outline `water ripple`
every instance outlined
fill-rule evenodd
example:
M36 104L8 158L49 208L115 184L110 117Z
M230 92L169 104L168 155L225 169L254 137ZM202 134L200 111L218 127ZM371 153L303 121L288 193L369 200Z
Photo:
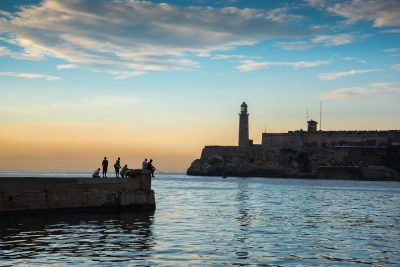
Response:
M271 179L209 178L189 178L177 175L172 177L159 177L153 182L157 200L157 209L156 213L84 214L61 214L42 216L0 218L0 266L31 265L84 266L124 266L128 265L143 266L215 266L238 265L285 266L301 265L310 266L376 265L395 266L400 262L400 184L391 182L327 181Z

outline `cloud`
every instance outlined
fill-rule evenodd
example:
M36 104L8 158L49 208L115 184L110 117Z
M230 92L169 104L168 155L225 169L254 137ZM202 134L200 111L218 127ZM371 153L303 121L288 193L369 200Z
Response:
M51 81L60 80L61 78L59 77L47 75L42 74L30 73L26 73L8 72L0 72L0 76L4 76L21 78L30 79L45 79L49 81Z
M307 1L312 5L320 8L324 8L330 12L345 18L347 23L354 23L360 21L372 21L374 27L396 26L400 25L400 6L398 0L354 0L350 1L346 1L330 4L333 2L323 1Z
M0 10L0 20L2 19L1 17L7 18L11 18L12 17L12 13L6 11Z
M355 41L355 36L350 34L344 33L345 34L327 35L321 35L317 36L310 41L315 44L320 44L324 46L337 46L351 43Z
M327 92L322 94L322 98L327 99L333 100L342 99L347 99L377 97L400 97L400 83L386 82L379 83L373 83L365 87L358 87L342 88Z
M303 19L304 19L304 17L299 15L291 14L289 13L290 9L289 7L281 7L283 8L278 8L270 10L266 17L268 19L275 22L279 22L281 23L293 21L299 21Z
M400 71L400 64L395 64L391 65L391 68L397 71Z
M110 95L112 96L104 95L106 96L101 96L90 98L84 98L72 103L55 103L49 106L53 109L67 109L82 108L93 109L97 108L101 109L106 108L121 108L128 107L133 105L137 103L137 98L129 95L125 96L116 96Z
M352 70L343 72L339 72L323 73L319 74L318 76L320 80L328 81L331 80L336 80L345 77L361 74L378 71L378 69L368 69L366 70Z
M367 62L363 59L355 57L346 57L344 58L343 59L343 60L348 61L354 61L364 64Z
M305 41L297 41L293 42L280 42L273 44L276 46L282 49L287 50L304 50L309 49L315 47L315 45L309 42Z
M321 60L317 61L309 61L287 62L266 62L250 60L243 60L239 66L237 68L242 72L247 72L265 68L267 68L275 66L287 66L295 68L293 69L307 68L311 68L323 65L329 63L329 61L325 61Z
M35 52L27 50L23 52L15 52L10 50L9 48L0 46L0 56L5 56L21 60L43 60L44 58L43 56ZM8 42L12 44L14 44L14 40L7 38L3 38L2 41ZM0 22L0 27L1 25L1 20ZM0 33L1 31L1 26L0 28Z
M59 66L58 64L56 68L59 70L70 69L76 68L79 66L72 64L60 64Z
M269 63L271 62L259 62L252 60L243 60L239 66L237 68L240 70L238 71L245 72L252 71L260 69L269 67L270 66Z
M400 48L390 48L382 50L390 55L387 55L391 57L396 57L400 56L400 54L396 52L399 52L400 50Z
M385 51L383 52L390 53L394 53L400 51L400 48L389 48L382 51Z
M317 7L321 8L326 6L326 0L306 0L304 1L310 5L310 6Z
M101 109L110 108L114 109L119 108L124 108L132 106L136 104L138 100L136 97L129 95L121 96L105 95L91 98L85 98L79 99L74 102L53 102L45 104L34 104L28 105L18 106L18 104L10 106L4 106L4 105L0 107L0 114L26 115L31 114L39 114L43 115L51 112L76 110L83 109Z
M182 7L163 3L159 4L148 1L92 1L76 0L72 1L52 0L45 0L41 4L24 7L10 18L6 18L0 21L0 33L10 35L9 41L22 48L24 52L3 51L2 55L23 59L42 60L49 58L57 58L65 61L65 65L74 65L97 71L108 72L120 78L135 77L149 72L170 71L187 71L195 68L199 65L192 57L199 55L206 55L211 52L228 50L241 45L252 45L263 40L284 37L297 37L306 35L310 30L301 28L293 22L301 18L288 13L289 9L275 9L271 10L229 7L218 8L195 6Z
M397 29L389 29L383 30L380 32L387 33L393 33L397 34L400 33L400 28L395 28Z
M326 35L318 35L310 40L308 41L283 42L279 42L274 44L276 46L282 49L287 50L304 50L316 47L316 46L333 47L341 45L349 44L357 40L353 34L343 33L344 34Z
M246 57L244 55L228 54L230 55L226 54L217 54L219 55L212 56L211 59L242 59Z

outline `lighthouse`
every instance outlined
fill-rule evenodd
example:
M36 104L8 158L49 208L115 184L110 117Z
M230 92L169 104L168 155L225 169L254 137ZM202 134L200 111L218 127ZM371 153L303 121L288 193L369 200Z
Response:
M245 147L249 146L249 124L248 119L249 115L247 111L247 105L244 101L241 106L241 112L239 115L239 141L238 143L239 147Z

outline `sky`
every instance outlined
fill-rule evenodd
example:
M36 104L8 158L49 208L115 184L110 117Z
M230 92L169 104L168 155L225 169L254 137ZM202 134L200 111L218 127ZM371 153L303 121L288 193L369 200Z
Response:
M340 1L318 0L292 1L252 0L177 0L173 1L73 0L69 1L53 0L0 0L0 171L91 171L100 166L103 157L107 156L112 163L120 156L122 162L132 168L140 168L143 158L152 158L160 171L185 171L193 160L200 157L201 149L206 145L237 145L240 104L246 100L250 115L250 137L260 144L262 132L284 132L306 128L306 118L319 121L321 102L322 106L322 130L375 130L400 129L400 0L358 0Z

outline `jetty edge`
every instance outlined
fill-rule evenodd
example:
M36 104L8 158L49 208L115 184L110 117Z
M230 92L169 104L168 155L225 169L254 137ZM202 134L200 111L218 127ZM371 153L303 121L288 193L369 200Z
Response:
M139 211L152 211L156 210L155 194L151 187L151 176L149 170L135 169L133 178L87 178L25 177L4 177L0 178L0 215L17 214L42 213L47 213L65 211L118 211L122 210Z

